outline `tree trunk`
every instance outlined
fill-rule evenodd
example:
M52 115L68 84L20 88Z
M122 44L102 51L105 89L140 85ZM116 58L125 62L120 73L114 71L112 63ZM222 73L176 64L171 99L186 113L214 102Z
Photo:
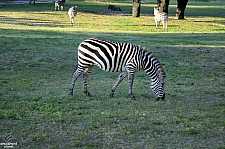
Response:
M141 4L141 0L133 0L133 5L132 16L135 17L140 17L140 10Z
M162 12L164 12L168 14L169 0L157 0L159 10L160 14Z
M177 0L177 4L176 17L179 19L184 19L184 13L186 6L188 2L188 0Z

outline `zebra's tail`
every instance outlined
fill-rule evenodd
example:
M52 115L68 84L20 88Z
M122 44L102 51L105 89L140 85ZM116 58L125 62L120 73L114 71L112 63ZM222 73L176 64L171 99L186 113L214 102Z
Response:
M72 78L75 71L77 70L78 66L79 65L77 65L74 70L70 75L70 78Z

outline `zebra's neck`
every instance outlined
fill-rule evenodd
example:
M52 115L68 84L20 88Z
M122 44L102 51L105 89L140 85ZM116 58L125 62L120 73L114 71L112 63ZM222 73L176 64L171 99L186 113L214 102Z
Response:
M162 77L166 77L166 74L161 64L157 58L156 58L152 52L145 50L142 49L142 63L144 70L149 76L151 79L153 73L154 74L158 74L158 71Z

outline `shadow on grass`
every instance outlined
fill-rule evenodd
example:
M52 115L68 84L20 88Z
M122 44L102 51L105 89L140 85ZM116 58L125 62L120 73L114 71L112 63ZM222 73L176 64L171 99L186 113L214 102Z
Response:
M193 2L189 2L186 9L185 14L185 16L191 16L198 17L196 16L221 17L225 17L224 12L224 8L222 7L225 3L222 1L220 2L196 2L198 3ZM67 12L67 11L72 5L76 5L78 6L77 11L78 9L78 12L88 13L99 14L107 14L108 6L112 2L102 2L104 3L98 2L93 2L77 1L75 2L70 2L65 4L63 12ZM33 12L54 11L54 3L38 3L37 5L33 6L34 5L18 4L9 4L4 8L0 8L2 11L17 12L23 11L28 12ZM132 3L118 3L118 6L123 10L122 13L127 14L132 14ZM156 5L142 4L142 8L141 10L142 14L147 15L145 14L153 15L153 7ZM176 7L176 3L175 5L171 4L169 8L169 16L175 16Z

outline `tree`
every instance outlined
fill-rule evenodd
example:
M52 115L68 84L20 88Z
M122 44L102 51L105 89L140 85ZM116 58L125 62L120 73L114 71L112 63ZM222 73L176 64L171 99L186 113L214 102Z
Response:
M135 17L140 17L140 10L141 4L141 0L133 0L133 5L132 16Z
M133 0L133 5L132 16L135 17L140 17L140 10L141 4L141 0ZM157 0L159 11L160 12L166 12L168 15L169 0Z
M188 0L177 0L177 4L176 17L179 19L184 19L184 13L186 6L188 2Z
M169 0L157 0L159 11L160 12L164 12L168 14Z

